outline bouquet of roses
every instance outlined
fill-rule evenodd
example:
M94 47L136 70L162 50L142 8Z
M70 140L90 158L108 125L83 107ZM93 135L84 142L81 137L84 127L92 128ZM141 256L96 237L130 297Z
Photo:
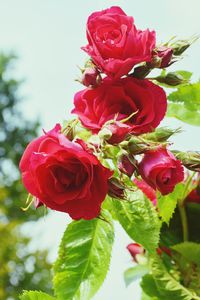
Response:
M82 48L90 57L82 69L79 81L86 87L74 95L74 108L72 112L75 118L65 122L63 126L56 124L54 128L31 142L27 147L20 162L20 167L23 182L29 193L27 207L33 203L36 207L45 206L51 209L68 213L73 220L66 230L61 243L58 258L54 266L54 297L38 291L26 291L20 296L22 300L42 299L81 300L91 299L103 283L109 267L114 237L113 221L118 221L134 242L127 246L136 264L125 272L124 277L127 285L136 278L141 277L142 299L179 300L200 299L200 205L200 176L200 154L196 151L183 152L177 151L169 140L172 135L180 133L180 129L171 129L167 127L158 127L165 116L177 118L192 125L200 126L200 82L190 84L191 73L187 71L166 72L166 69L180 59L185 51L196 39L182 40L173 39L163 44L157 45L155 31L137 29L133 17L128 17L120 7L113 7L93 14L87 20L87 46Z

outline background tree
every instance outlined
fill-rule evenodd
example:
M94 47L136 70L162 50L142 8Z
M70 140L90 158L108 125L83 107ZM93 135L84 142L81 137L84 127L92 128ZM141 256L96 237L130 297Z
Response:
M0 234L1 238L0 257L0 299L5 300L18 299L18 295L25 288L34 290L37 289L49 292L51 288L51 278L50 265L48 261L46 252L41 252L31 253L28 247L29 239L23 236L19 226L27 220L33 221L43 216L43 209L36 212L34 208L28 210L26 214L20 208L25 205L25 200L27 195L21 183L18 168L20 158L26 146L36 135L39 124L38 121L30 122L23 116L20 110L21 97L19 95L19 89L21 82L15 78L13 71L13 65L16 61L15 55L0 53Z

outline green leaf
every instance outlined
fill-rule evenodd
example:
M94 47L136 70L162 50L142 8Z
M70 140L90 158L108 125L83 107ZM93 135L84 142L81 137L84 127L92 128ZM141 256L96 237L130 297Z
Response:
M143 292L142 291L142 295L141 300L156 300L159 298L155 297L150 297L146 294Z
M166 300L170 299L171 300L200 300L200 298L194 293L186 288L182 285L170 274L168 272L166 268L163 263L159 257L154 257L151 262L151 268L153 279L154 279L159 292L162 297L161 298L161 299Z
M168 103L168 107L167 114L168 117L172 117L189 124L195 126L200 126L200 111L193 111L188 109L183 105L185 104L177 103Z
M168 224L174 212L179 198L182 194L184 189L184 185L181 183L177 185L176 186L173 192L165 196L160 195L158 198L158 202L159 214L164 222Z
M126 285L127 286L133 282L134 281L140 278L149 272L149 269L147 265L137 265L133 267L128 269L124 272L124 278Z
M176 91L171 93L168 97L168 99L171 103L170 104L169 102L167 115L170 117L174 117L182 121L192 125L200 126L200 82L197 82L197 83L180 86Z
M161 296L156 285L156 283L152 275L150 274L146 274L145 277L144 275L140 284L142 289L145 294L146 297L151 297L148 299L156 299L154 300L160 299L160 295ZM163 298L163 300L169 300L164 298ZM143 298L141 299L143 300ZM146 299L145 297L144 299Z
M192 76L192 72L187 71L183 70L179 70L177 71L176 72L176 73L182 76L185 80L189 81L190 80Z
M173 246L172 249L173 249L183 256L186 260L190 262L195 263L199 266L200 266L200 244L195 243L191 242L185 242Z
M60 300L84 300L91 299L100 287L105 279L109 267L112 247L114 239L114 231L112 223L111 225L110 215L106 214L106 219L109 221L104 221L100 219L95 219L88 221L85 220L75 221L70 224L65 232L60 246L59 255L54 268L55 275L54 280L54 286L55 292L59 299Z
M159 239L160 229L160 225L161 225L159 220L158 215L153 205L150 200L145 197L142 192L138 191L131 194L133 199L130 201L113 200L113 204L115 211L116 216L118 220L124 229L131 238L136 242L144 246L145 249L152 253L154 252L158 245Z
M22 295L20 296L20 300L57 300L53 297L52 297L45 293L38 291L24 291Z

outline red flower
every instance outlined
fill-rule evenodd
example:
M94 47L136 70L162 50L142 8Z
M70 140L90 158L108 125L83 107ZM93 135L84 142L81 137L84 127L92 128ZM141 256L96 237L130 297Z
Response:
M127 250L128 250L132 257L135 262L138 262L137 257L137 255L142 255L140 254L144 255L145 251L145 250L140 244L134 243L132 243L127 246Z
M118 7L111 7L111 8L101 11L93 13L88 19L87 26L87 33L88 45L81 48L90 55L98 67L109 76L112 76L119 79L122 75L126 75L133 67L135 65L142 62L146 62L151 60L151 55L152 51L155 47L155 32L147 30L143 31L136 28L134 24L134 19L126 15L122 9Z
M168 194L172 192L176 184L184 180L184 170L182 165L180 161L176 159L172 153L164 148L160 147L155 150L146 152L142 160L139 165L139 171L142 177L153 189L157 189L164 195Z
M106 125L105 127L110 131L112 135L109 139L108 142L111 144L117 144L121 142L126 138L127 134L131 132L132 127L128 125L118 121L115 121L111 123Z
M124 124L128 125L130 128L126 129L127 132L130 131L135 134L139 134L151 131L158 126L160 122L164 117L167 105L166 95L163 89L160 87L147 80L140 80L130 77L119 80L115 82L107 78L103 80L103 82L99 87L92 89L87 88L79 92L75 95L74 102L75 107L72 112L77 114L83 125L94 133L98 133L103 126L107 121L116 119L118 121L129 118Z
M152 201L153 205L155 205L156 207L157 204L156 191L149 185L143 180L138 180L136 177L133 181L138 188L145 194L148 199Z
M117 164L119 170L123 173L130 177L134 174L133 173L136 169L136 163L138 162L134 161L134 158L129 156L125 154L122 154L119 158Z
M60 131L61 127L58 123L54 129L46 133L42 136L32 141L27 147L20 162L20 169L22 173L22 179L26 189L42 203L52 209L68 213L74 219L81 219L79 218L90 219L95 218L100 212L101 204L105 198L108 190L108 178L112 175L111 171L102 166L95 156L91 153L87 152L83 143L73 142L69 141Z

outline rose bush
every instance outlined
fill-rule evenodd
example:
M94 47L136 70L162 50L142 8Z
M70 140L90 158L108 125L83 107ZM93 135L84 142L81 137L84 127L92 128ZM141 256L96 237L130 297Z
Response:
M87 26L87 32L88 46L81 48L90 55L101 71L112 77L119 78L123 75L127 75L134 65L142 62L146 62L151 60L152 51L155 47L155 32L147 30L143 31L136 28L133 18L126 15L122 9L118 7L111 7L111 8L98 12L93 13L88 19Z
M180 58L182 54L191 44L193 39L167 42L162 45L155 45L155 32L137 30L132 17L127 16L120 7L112 7L100 12L93 13L89 18L87 24L88 45L83 48L90 56L81 71L81 76L78 81L88 87L75 94L73 112L78 117L66 122L62 129L59 125L30 143L25 151L20 163L20 168L24 185L34 198L28 197L27 208L34 202L36 207L44 205L52 209L68 213L74 219L65 231L61 244L58 258L54 267L54 285L55 299L64 300L71 299L90 300L102 284L109 269L114 233L113 221L118 221L134 243L129 244L127 248L137 265L125 271L124 276L127 285L134 280L140 278L144 299L153 299L200 300L199 284L200 280L200 243L199 176L190 171L200 172L200 153L196 151L182 152L174 149L169 151L173 146L169 138L181 130L163 127L157 128L165 115L177 118L190 124L200 126L199 117L199 103L200 83L189 84L191 73L187 71L168 72L164 70L156 77L148 76L154 68L162 69L168 67ZM38 292L25 292L20 300L53 298ZM175 89L171 94L164 92L168 87ZM186 175L184 180L184 167L188 169ZM133 73L129 73L134 66Z
M75 94L74 103L75 108L71 111L76 114L77 114L84 127L90 129L94 134L99 132L105 123L111 120L115 119L119 121L127 118L128 120L124 123L129 126L131 133L138 134L149 132L156 128L164 117L167 105L166 95L163 89L147 80L139 80L131 77L127 77L117 81L113 81L107 78L103 80L103 83L98 87L94 89L85 89ZM115 135L117 137L117 131Z
M69 141L60 131L61 129L60 125L56 125L54 129L44 134L44 135L33 141L27 146L20 163L20 169L22 173L22 179L24 184L28 191L48 207L55 210L66 212L74 219L91 219L99 215L102 201L104 200L108 190L108 185L107 180L113 173L102 166L95 156L87 151L83 147L83 143ZM101 190L98 189L98 185L101 185Z

